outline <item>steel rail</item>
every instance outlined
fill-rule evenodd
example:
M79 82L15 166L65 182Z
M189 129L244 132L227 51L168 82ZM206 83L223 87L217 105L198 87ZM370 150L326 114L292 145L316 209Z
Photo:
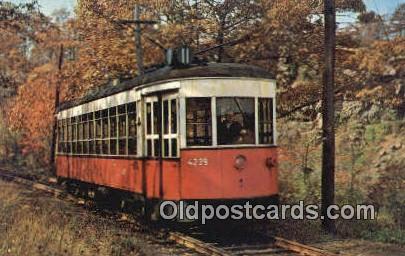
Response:
M217 246L203 241L183 233L175 232L171 232L169 238L170 239L176 242L205 255L221 256L240 255L281 255L285 253L289 255L294 254L310 256L342 256L347 254L337 254L315 247L303 244L276 236L270 237L273 241L264 244L250 245L252 246L247 245L224 247Z
M231 256L226 251L211 245L202 241L180 233L176 232L171 232L169 236L169 239L188 248L193 249L196 251L205 255L220 256Z

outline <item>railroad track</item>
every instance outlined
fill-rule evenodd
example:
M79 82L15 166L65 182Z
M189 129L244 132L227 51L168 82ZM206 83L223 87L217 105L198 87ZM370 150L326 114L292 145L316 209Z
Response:
M203 254L207 255L222 256L228 256L235 255L239 256L246 255L297 255L320 256L332 256L343 255L341 254L337 254L330 252L311 246L306 245L279 237L275 236L264 238L258 235L256 241L240 241L227 243L207 241L203 239L196 238L196 236L185 233L177 232L170 232L170 239L176 241L176 242Z
M233 242L228 239L227 243L220 242L207 239L210 235L205 232L198 229L193 231L183 232L167 230L167 238L176 243L184 246L194 251L204 255L223 256L238 255L298 255L321 256L335 256L343 254L337 254L289 240L276 236L260 238L253 241L235 241ZM48 193L65 200L77 202L81 199L71 195L63 189L52 186L52 184L56 185L56 180L52 178L48 180L49 184L40 183L30 179L16 175L7 170L0 168L0 178L3 180L16 183L41 191ZM133 223L129 220L123 220ZM122 222L121 218L119 221Z

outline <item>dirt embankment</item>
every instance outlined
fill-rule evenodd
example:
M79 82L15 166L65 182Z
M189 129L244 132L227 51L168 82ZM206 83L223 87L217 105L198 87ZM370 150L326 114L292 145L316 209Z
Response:
M0 255L86 255L178 255L186 253L184 249L146 232L138 231L122 226L113 220L99 216L85 209L38 192L32 191L13 184L0 181Z

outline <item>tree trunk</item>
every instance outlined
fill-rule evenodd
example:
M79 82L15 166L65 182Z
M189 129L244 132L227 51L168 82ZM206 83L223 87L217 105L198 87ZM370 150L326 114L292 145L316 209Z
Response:
M55 90L54 117L52 131L52 138L50 150L50 165L52 169L53 172L56 172L55 159L56 152L57 146L56 147L57 139L57 115L56 117L57 111L57 107L58 109L60 98L59 100L60 94L60 72L62 68L63 60L63 55L64 49L63 51L63 46L61 43L60 48L60 50L58 64L58 79Z

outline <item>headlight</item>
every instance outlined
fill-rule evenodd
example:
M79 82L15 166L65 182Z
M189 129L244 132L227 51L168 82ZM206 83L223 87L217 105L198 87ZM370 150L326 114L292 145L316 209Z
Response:
M238 155L235 159L234 166L237 170L241 170L245 168L246 162L247 161L246 157L242 155Z

